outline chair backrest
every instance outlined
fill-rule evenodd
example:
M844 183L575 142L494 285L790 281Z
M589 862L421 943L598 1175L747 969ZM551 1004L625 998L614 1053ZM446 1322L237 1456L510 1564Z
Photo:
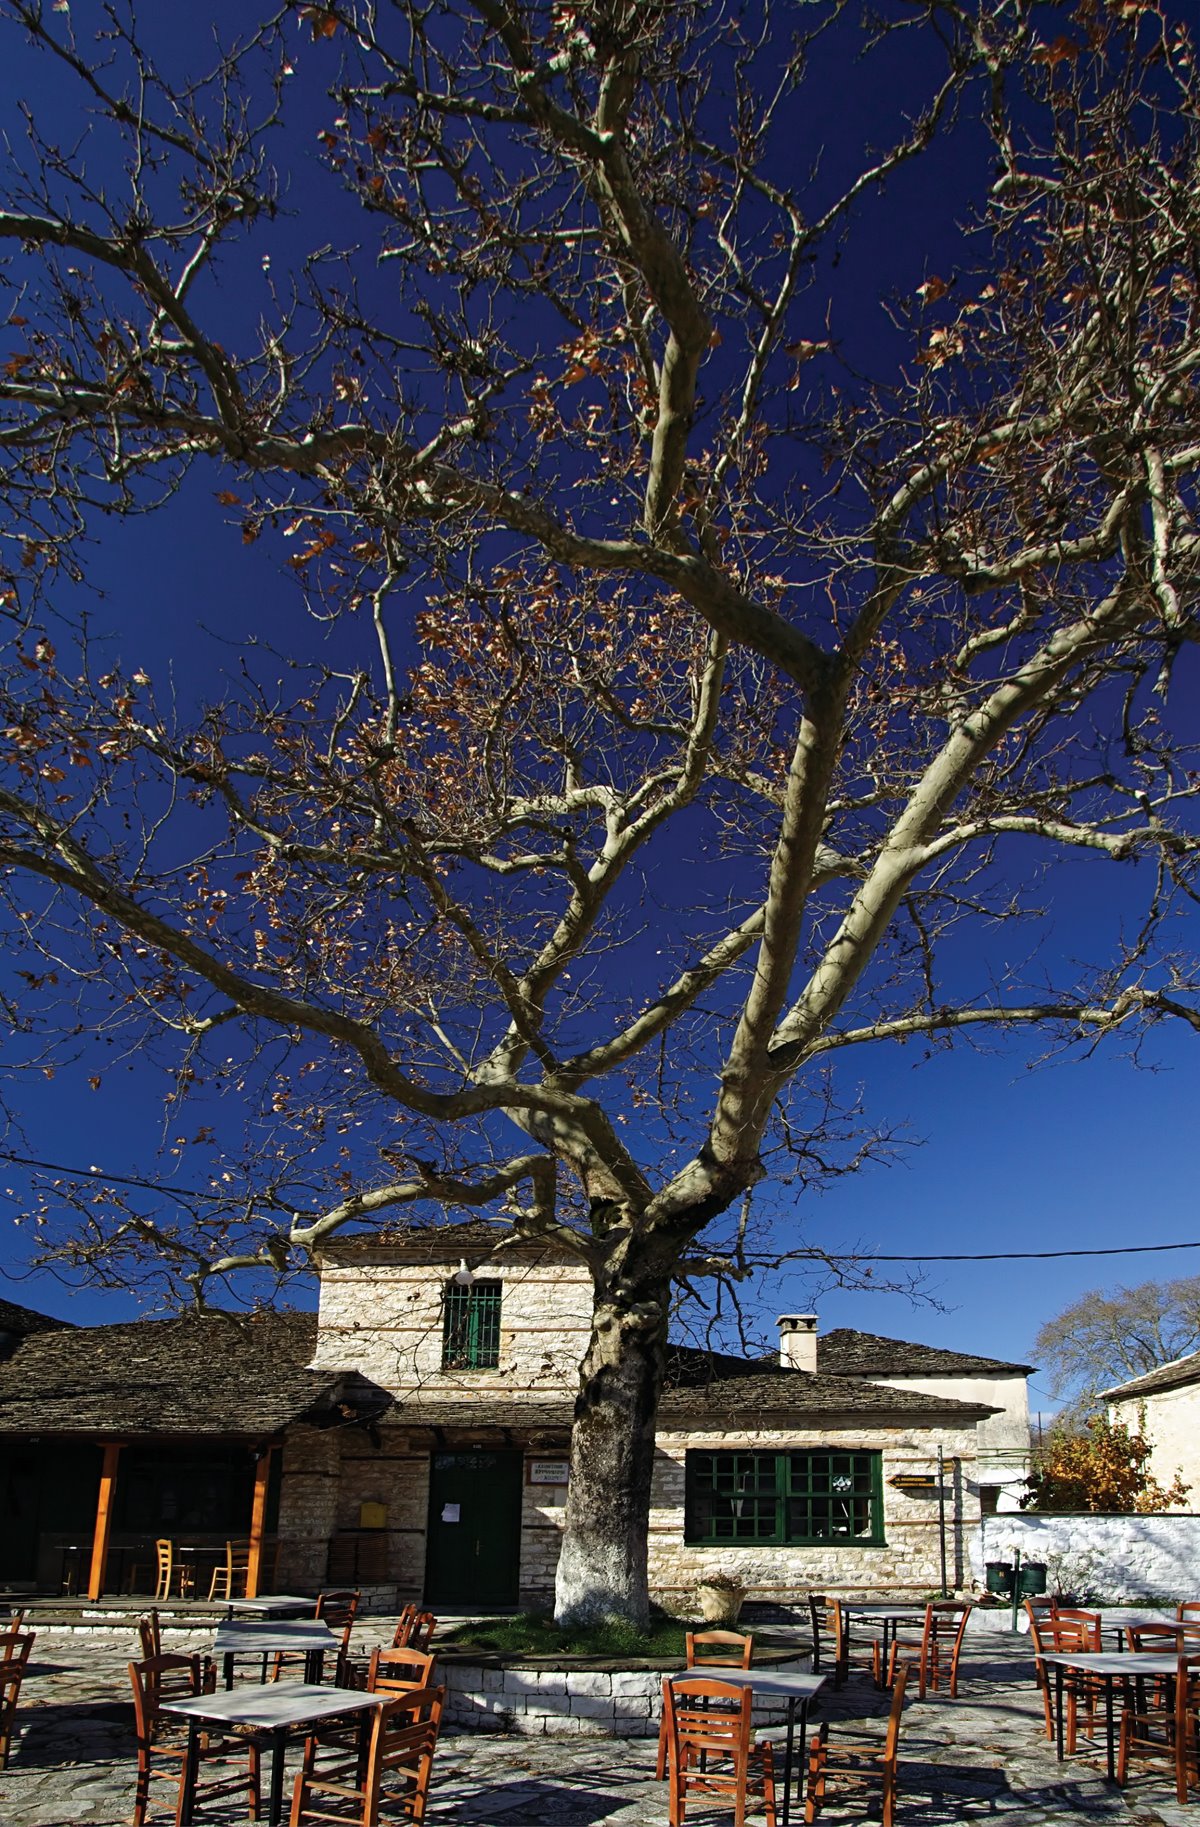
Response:
M957 1656L973 1609L972 1603L949 1600L932 1602L927 1605L925 1630L928 1637L943 1642L953 1639L953 1654Z
M133 1690L136 1728L138 1741L148 1744L152 1737L162 1698L195 1696L201 1692L200 1657L171 1654L162 1654L127 1664Z
M392 1647L397 1648L406 1646L409 1642L411 1630L419 1609L415 1602L410 1601L403 1606L399 1613L392 1641Z
M747 1670L751 1665L753 1639L751 1635L720 1629L686 1633L686 1660L688 1668L711 1666L739 1667Z
M6 1632L4 1637L0 1641L0 1667L6 1671L15 1669L22 1674L27 1664L34 1643L36 1633L32 1632Z
M359 1590L345 1589L327 1589L318 1595L315 1616L321 1619L333 1630L351 1626L355 1620L361 1597Z
M1176 1618L1181 1621L1193 1621L1200 1625L1200 1600L1195 1601L1180 1601L1176 1607Z
M902 1662L897 1668L892 1688L892 1697L884 1743L883 1762L895 1767L905 1693L911 1665Z
M160 1538L155 1541L157 1572L155 1597L164 1597L169 1595L173 1569L174 1544L170 1538Z
M424 1650L428 1649L438 1624L437 1616L428 1610L421 1610L416 1612L411 1622L404 1646Z
M1035 1607L1030 1599L1025 1599L1024 1606L1029 1624L1029 1633L1035 1656L1039 1658L1044 1654L1045 1646L1043 1639L1043 1631L1049 1620L1049 1614L1041 1607Z
M379 1708L372 1725L365 1784L364 1821L377 1820L380 1792L389 1773L402 1772L406 1779L403 1801L406 1817L418 1824L423 1821L434 1752L437 1744L444 1702L444 1688L437 1686L399 1695Z
M1050 1615L1049 1630L1056 1651L1093 1653L1102 1650L1101 1618L1099 1613L1077 1609L1059 1608Z
M669 1677L663 1683L663 1719L672 1770L681 1770L699 1754L733 1758L739 1768L747 1767L751 1738L751 1712L753 1700L752 1689L720 1681L716 1676L696 1676Z
M160 1656L162 1652L160 1617L157 1608L152 1609L139 1618L137 1625L143 1659L148 1659Z
M1169 1655L1184 1655L1190 1650L1200 1651L1194 1628L1178 1623L1165 1623L1133 1625L1126 1627L1126 1640L1129 1650L1138 1653L1151 1653Z
M13 1610L6 1619L0 1622L0 1637L18 1633L21 1629L25 1614L24 1610Z
M436 1658L432 1654L415 1648L390 1649L377 1648L372 1652L367 1677L367 1691L378 1691L424 1689L431 1685Z

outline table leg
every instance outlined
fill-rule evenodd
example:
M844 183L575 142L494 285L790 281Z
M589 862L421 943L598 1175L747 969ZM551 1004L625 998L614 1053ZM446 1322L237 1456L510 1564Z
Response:
M223 1660L223 1669L225 1689L231 1690L234 1682L234 1653L225 1653Z
M1107 1774L1109 1782L1115 1782L1115 1754L1113 1724L1113 1687L1115 1678L1111 1673L1105 1675L1105 1710L1106 1732Z
M177 1827L190 1827L193 1815L199 1757L199 1743L203 1725L199 1720L192 1717L189 1721L187 1745L183 1767L177 1819Z
M271 1764L267 1827L279 1827L282 1819L285 1751L288 1727L275 1728L269 1733L271 1744Z
M793 1762L796 1701L792 1699L788 1703L783 1779L782 1807L780 1813L780 1827L789 1827L791 1784Z
M1064 1761L1064 1729L1063 1714L1064 1692L1064 1668L1060 1662L1055 1668L1056 1753L1059 1762Z

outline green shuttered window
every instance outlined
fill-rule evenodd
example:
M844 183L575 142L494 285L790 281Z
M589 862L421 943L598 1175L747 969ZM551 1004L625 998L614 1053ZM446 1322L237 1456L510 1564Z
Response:
M686 1541L697 1543L804 1545L808 1544L881 1545L883 1541L881 1454L874 1452L791 1451L787 1452L693 1452L686 1453Z
M480 1369L497 1367L499 1363L501 1294L502 1284L498 1281L477 1281L468 1288L453 1282L447 1284L444 1297L443 1369Z

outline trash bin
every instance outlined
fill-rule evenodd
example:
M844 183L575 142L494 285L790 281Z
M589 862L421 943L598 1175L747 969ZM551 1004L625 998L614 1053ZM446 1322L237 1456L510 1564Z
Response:
M986 1566L986 1590L993 1594L1011 1596L1013 1588L1014 1569L1011 1563L989 1562ZM1038 1590L1044 1590L1044 1585Z
M1045 1563L1026 1562L1020 1567L1019 1582L1019 1596L1023 1598L1044 1595L1047 1589L1047 1567Z

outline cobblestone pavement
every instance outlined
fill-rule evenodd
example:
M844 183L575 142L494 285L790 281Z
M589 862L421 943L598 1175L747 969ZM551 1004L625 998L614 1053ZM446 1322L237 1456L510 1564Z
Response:
M1166 1770L1143 1767L1125 1792L1106 1783L1100 1746L1059 1765L1043 1733L1040 1702L1032 1685L1030 1656L1022 1639L981 1635L967 1641L957 1702L931 1696L906 1708L900 1751L902 1761L898 1827L949 1827L950 1823L1010 1823L1027 1827L1082 1821L1124 1827L1185 1827L1193 1811L1178 1806ZM125 1664L137 1647L132 1634L41 1632L23 1691L9 1768L0 1773L0 1827L115 1827L131 1818L133 1762L132 1715ZM430 1827L588 1827L666 1827L666 1787L653 1779L653 1740L449 1733L442 1738L431 1799ZM858 1672L841 1692L822 1696L823 1717L864 1719L879 1731L887 1700ZM232 1827L247 1817L237 1800L198 1809L198 1827ZM832 1826L864 1818L863 1804L841 1806L831 1799L820 1817ZM729 1813L694 1802L688 1809L689 1827L718 1827ZM167 1632L166 1648L201 1648L205 1640ZM384 1620L369 1619L361 1634L365 1643L382 1640Z

